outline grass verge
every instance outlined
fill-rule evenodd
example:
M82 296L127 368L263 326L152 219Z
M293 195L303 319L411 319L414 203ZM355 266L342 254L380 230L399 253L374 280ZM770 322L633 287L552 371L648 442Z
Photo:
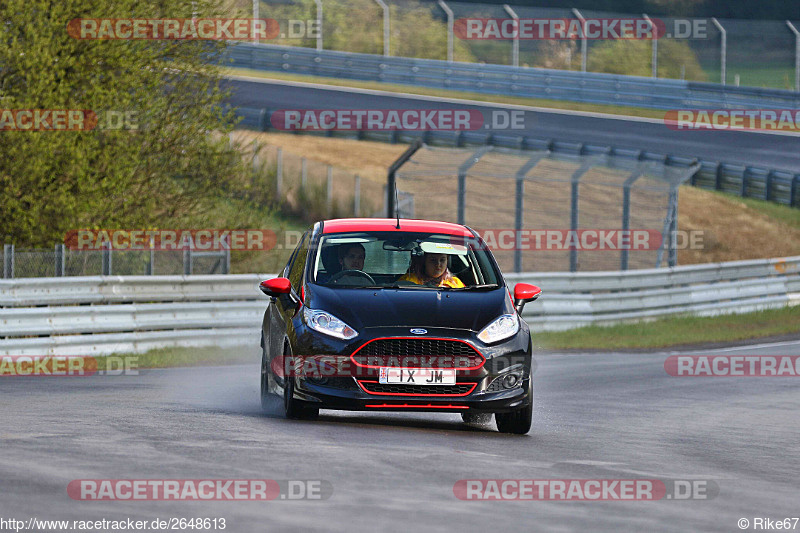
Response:
M230 365L235 364L258 363L260 349L257 345L252 347L232 348L206 347L173 347L154 349L141 354L131 353L119 353L102 356L95 356L98 370L115 371L121 371L121 365L127 365L131 370L136 369Z
M322 77L318 76L289 74L274 72L269 72L238 68L226 68L222 71L227 75L247 76L257 78L324 84L328 85L413 94L417 95L480 101L490 103L506 104L598 113L660 119L664 119L665 111L653 109L632 107L582 103L566 101L516 97L428 88L406 85Z
M582 350L651 349L687 345L697 345L707 343L727 343L773 336L800 333L800 306L714 317L679 316L652 321L608 326L589 326L561 332L534 332L535 347L547 350L561 349Z
M726 198L732 199L743 204L748 208L783 223L792 228L800 229L800 208L790 206L760 199L734 196L718 191L713 191L714 193Z

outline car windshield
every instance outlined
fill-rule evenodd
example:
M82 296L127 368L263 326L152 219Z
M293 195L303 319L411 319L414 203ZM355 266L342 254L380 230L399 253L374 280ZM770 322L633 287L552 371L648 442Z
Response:
M355 232L323 235L314 254L311 278L313 283L335 288L369 288L473 290L492 289L501 285L501 279L489 254L476 240L455 236L431 233L391 232Z

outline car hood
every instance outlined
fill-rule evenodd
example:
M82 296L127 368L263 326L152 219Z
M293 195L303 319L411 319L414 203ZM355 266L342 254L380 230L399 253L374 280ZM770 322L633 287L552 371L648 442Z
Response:
M319 309L331 313L357 330L365 328L385 326L463 329L478 332L501 314L514 312L509 294L504 287L488 291L459 291L415 289L333 289L317 285L308 285L306 289L306 305L313 309Z

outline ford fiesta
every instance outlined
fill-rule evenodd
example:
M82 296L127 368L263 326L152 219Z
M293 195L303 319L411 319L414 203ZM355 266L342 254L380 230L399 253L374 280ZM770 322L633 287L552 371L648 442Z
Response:
M511 294L495 260L479 236L466 226L442 222L399 219L343 219L318 222L305 233L279 277L261 282L260 289L271 298L262 323L261 399L265 410L270 406L270 395L282 396L287 418L314 418L321 409L380 411L459 412L466 423L488 422L493 413L499 432L526 434L531 427L533 407L532 346L529 328L519 315L525 303L536 299L542 291L536 286L518 283Z

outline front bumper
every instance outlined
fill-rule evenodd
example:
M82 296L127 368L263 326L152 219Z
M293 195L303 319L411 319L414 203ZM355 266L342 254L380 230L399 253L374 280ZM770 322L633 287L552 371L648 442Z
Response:
M341 410L497 413L514 411L529 406L533 400L529 393L529 382L532 378L532 364L530 335L526 326L512 338L493 345L486 346L478 340L473 332L457 330L430 330L424 339L466 342L483 357L483 363L477 368L456 371L456 383L462 387L458 393L442 393L446 388L437 385L416 387L413 394L398 392L370 392L377 382L377 369L358 368L359 375L324 378L296 375L290 378L295 380L295 399L317 408ZM350 343L329 338L307 329L297 336L296 354L328 354L348 358L362 347L374 340L407 338L408 328L373 328ZM510 388L498 387L498 381L511 372L520 377L517 384ZM399 386L399 390L409 390Z
M323 409L368 411L405 411L493 413L513 411L529 406L533 399L527 395L527 380L524 380L519 388L497 392L476 391L466 396L453 397L435 396L393 396L389 397L373 395L361 390L342 390L312 383L301 379L302 390L295 389L295 398L315 407Z

